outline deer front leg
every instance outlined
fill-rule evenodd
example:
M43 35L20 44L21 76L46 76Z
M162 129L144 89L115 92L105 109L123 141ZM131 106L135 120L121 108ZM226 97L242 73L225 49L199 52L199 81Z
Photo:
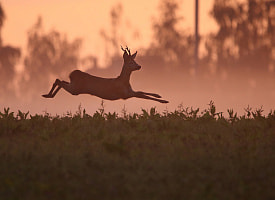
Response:
M145 95L153 96L154 97L159 98L163 98L159 95L154 93L150 93L139 91L137 91Z
M133 98L134 97L146 99L157 101L161 103L170 103L168 101L160 99L158 99L148 96L143 92L134 92Z

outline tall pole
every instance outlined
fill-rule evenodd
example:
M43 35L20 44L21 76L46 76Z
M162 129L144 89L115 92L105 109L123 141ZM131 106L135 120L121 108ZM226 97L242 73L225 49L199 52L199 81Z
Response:
M198 30L199 26L198 28L199 18L199 0L195 0L195 50L194 54L195 64L195 68L197 71L198 65L198 54L199 38L199 28Z

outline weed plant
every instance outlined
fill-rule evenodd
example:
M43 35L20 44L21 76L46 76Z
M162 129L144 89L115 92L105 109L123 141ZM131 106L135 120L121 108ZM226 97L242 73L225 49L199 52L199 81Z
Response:
M48 113L32 115L20 111L16 113L7 108L0 113L0 199L151 199L267 199L275 199L275 112L271 111L264 117L262 108L254 110L247 106L244 115L239 116L232 109L228 109L228 118L221 112L217 112L214 104L211 100L208 108L204 110L189 108L185 108L181 105L173 112L166 111L160 114L154 107L147 111L143 109L141 114L129 114L124 107L122 113L106 113L103 103L100 109L90 116L81 106L76 114L68 113L62 116L53 116Z

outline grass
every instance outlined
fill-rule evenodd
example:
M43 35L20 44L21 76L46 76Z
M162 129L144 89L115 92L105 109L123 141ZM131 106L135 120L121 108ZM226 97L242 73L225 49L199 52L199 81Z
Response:
M69 113L63 116L52 116L48 113L33 116L22 112L14 113L5 108L0 114L0 199L151 199L275 199L275 112L271 110L268 115L264 117L262 108L254 110L248 107L243 116L238 116L232 109L228 109L228 118L223 117L223 113L217 113L214 105L211 101L208 108L204 110L180 107L173 112L158 113L154 107L150 111L142 110L142 114L127 114L124 109L123 114L113 113L105 113L104 105L92 115L88 115L80 106L78 113L73 114Z

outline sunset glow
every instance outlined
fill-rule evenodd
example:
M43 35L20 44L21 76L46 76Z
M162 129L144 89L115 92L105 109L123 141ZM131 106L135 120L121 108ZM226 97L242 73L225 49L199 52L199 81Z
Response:
M3 39L5 44L11 44L25 48L26 46L26 35L28 30L36 21L39 15L43 20L45 30L55 29L65 34L70 38L74 38L79 37L84 39L83 50L83 54L97 54L100 58L103 53L104 49L100 35L100 30L104 29L109 30L110 22L110 9L119 3L123 5L123 16L121 33L125 41L120 42L136 48L145 47L150 44L152 35L151 29L152 25L152 19L157 17L158 11L157 11L159 0L141 0L137 2L124 0L98 1L82 0L78 1L72 0L43 0L39 1L31 0L24 1L20 0L3 0L2 3L6 13L7 18L3 30ZM202 35L216 30L216 25L213 19L208 15L214 0L207 0L200 3L200 31ZM194 31L194 1L181 0L180 14L185 18L182 22L182 28L191 33ZM139 31L139 38L134 39L133 34Z

